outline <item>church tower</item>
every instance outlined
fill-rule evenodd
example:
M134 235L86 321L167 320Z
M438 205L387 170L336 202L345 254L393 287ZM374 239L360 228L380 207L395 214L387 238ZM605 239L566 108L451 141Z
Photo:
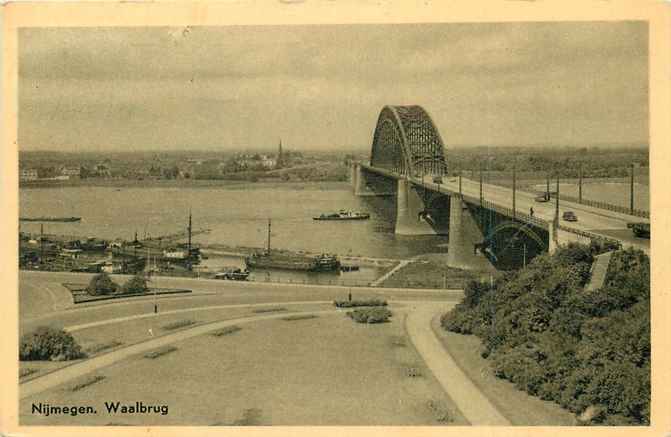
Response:
M276 163L276 167L279 168L283 166L283 159L282 142L281 138L280 138Z

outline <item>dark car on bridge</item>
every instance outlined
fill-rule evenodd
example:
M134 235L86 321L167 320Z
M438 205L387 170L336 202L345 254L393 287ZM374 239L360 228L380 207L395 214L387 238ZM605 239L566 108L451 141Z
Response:
M535 202L548 202L550 201L550 197L549 193L544 193L539 195L534 198Z
M437 184L441 184L443 183L443 179L442 176L438 175L437 175L433 177L433 183Z
M573 211L565 211L562 216L565 221L576 222L578 219L576 215Z

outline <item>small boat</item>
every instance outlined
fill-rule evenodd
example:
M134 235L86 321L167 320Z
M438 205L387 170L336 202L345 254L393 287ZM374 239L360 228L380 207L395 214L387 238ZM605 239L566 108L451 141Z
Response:
M248 278L250 273L247 269L243 270L239 268L232 268L222 272L216 273L214 277L216 279L231 280L235 280L246 281Z
M370 215L371 214L365 213L341 210L336 213L322 214L319 216L313 217L313 220L321 220L325 221L332 220L330 221L345 220L362 220L369 219Z
M81 221L81 217L52 217L20 217L20 221L33 222L77 222Z

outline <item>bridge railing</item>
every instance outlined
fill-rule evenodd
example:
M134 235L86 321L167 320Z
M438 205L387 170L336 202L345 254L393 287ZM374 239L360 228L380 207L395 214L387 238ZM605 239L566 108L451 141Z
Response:
M582 200L573 196L568 196L560 193L560 200L581 204L620 213L649 219L650 215L649 211L634 209L633 211L629 208L620 205L616 205L604 202L587 199L583 198ZM551 196L556 197L556 193L551 193Z
M604 236L596 234L591 232L565 226L558 224L556 229L563 231L571 233L587 238L591 240L600 241L614 246L621 247L621 244L618 240Z
M528 214L513 210L512 208L504 207L484 199L482 201L478 198L462 194L462 199L476 206L482 205L482 207L493 210L500 214L507 216L526 223L531 224L545 230L549 230L549 223L545 220L534 217Z

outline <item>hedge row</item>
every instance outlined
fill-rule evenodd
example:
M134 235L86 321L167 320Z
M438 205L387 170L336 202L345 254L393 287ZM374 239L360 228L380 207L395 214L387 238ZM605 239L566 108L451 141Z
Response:
M344 300L335 300L334 305L339 308L365 307L387 306L387 301L375 298L370 299L366 299Z
M375 307L371 308L359 309L347 312L347 316L351 318L355 321L359 323L382 323L387 321L392 314L388 309L379 307Z

